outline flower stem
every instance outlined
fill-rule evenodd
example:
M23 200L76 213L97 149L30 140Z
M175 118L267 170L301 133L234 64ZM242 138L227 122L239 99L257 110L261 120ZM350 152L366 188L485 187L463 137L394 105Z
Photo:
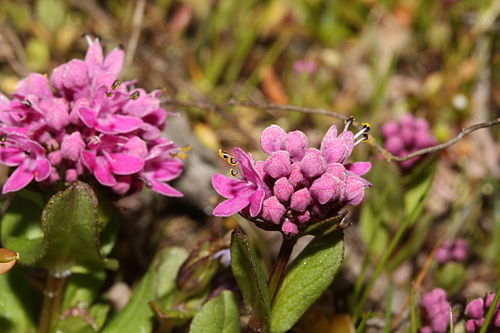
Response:
M64 297L64 292L68 278L66 277L61 278L49 273L47 279L44 291L44 296L41 313L39 320L38 333L51 333L55 330L55 325L60 315L61 310Z
M284 238L278 255L276 263L269 278L268 284L269 288L271 305L272 305L275 299L277 292L282 281L284 276L285 271L293 249L295 244L296 244L297 238Z

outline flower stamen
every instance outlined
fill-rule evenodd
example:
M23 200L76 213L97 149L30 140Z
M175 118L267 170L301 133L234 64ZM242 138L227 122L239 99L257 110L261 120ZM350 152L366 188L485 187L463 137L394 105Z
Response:
M353 123L355 119L352 115L351 117L350 117L346 120L345 120L344 124L345 122L345 128L344 126L343 132L346 132L348 129Z

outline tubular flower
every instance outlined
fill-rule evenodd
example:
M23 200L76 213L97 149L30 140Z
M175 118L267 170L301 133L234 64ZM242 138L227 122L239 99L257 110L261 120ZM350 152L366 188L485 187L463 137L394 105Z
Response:
M34 73L19 82L10 100L0 93L0 163L16 168L4 185L2 192L6 193L19 190L33 181L51 183L61 180L72 183L85 174L92 174L99 183L112 189L119 194L125 194L139 189L144 184L153 190L168 196L182 196L179 192L165 183L179 176L183 168L180 149L176 144L162 136L168 112L160 106L159 91L148 92L133 87L134 81L121 82L117 77L123 67L124 53L119 47L104 56L100 42L87 36L89 46L84 60L75 59L54 69L50 77Z
M484 323L486 315L493 303L496 294L490 294L486 296L481 298L477 298L473 300L468 303L465 310L465 314L467 318L465 326L468 333L479 332ZM500 301L495 308L494 314L489 327L490 329L486 332L498 332L500 329Z
M230 173L232 177L217 174L213 176L212 183L216 191L227 199L215 208L213 214L217 216L228 216L238 213L257 223L260 227L270 230L279 230L286 235L294 235L307 225L335 216L345 205L357 205L362 201L365 188L372 185L361 176L370 170L371 166L369 162L346 163L354 147L364 140L369 127L365 126L361 131L355 134L348 130L350 119L343 132L338 135L336 126L330 127L321 144L320 149L308 147L308 138L302 131L294 131L287 133L277 125L272 125L264 130L261 137L261 148L268 156L266 160L254 162L251 156L238 147L234 149L235 157L220 151L221 156L231 165L240 167L240 174L231 169Z
M420 332L423 333L447 333L450 322L450 311L451 307L449 301L448 303L446 292L442 289L436 288L428 293L424 294L420 304L423 310L423 327ZM456 319L454 315L454 321Z
M404 114L398 122L388 121L382 126L381 131L385 141L384 146L389 152L396 156L403 156L418 150L435 145L437 141L431 133L429 129L429 124L425 119L413 117L411 114ZM416 157L400 163L401 168L406 170L410 169L421 160L422 156L416 156Z

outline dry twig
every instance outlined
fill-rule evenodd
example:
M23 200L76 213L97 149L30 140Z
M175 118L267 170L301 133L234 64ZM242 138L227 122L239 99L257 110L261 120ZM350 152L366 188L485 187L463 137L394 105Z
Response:
M172 99L168 99L162 101L169 105L187 108L195 108L214 111L236 106L245 106L264 110L287 111L292 111L311 114L319 114L328 116L343 120L350 118L345 115L328 110L319 108L313 108L290 105L280 105L268 103L259 103L251 101L231 101L221 104L217 104L190 102L184 102ZM417 156L423 155L440 151L447 148L460 140L467 135L479 129L490 127L500 124L500 117L490 121L477 123L462 129L458 135L443 143L433 146L418 150L409 154L402 156L396 156L390 153L376 142L372 136L369 137L368 142L371 145L385 157L389 161L395 161L400 162L408 160Z

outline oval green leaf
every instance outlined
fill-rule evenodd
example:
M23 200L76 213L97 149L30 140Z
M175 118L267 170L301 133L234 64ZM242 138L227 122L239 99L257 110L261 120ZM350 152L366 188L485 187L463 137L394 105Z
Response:
M275 333L287 332L297 322L304 313L321 295L326 288L330 285L342 263L344 251L343 236L343 232L335 232L322 237L315 237L291 264L289 267L277 294L271 310L270 325L270 332Z
M236 298L232 292L225 290L217 297L207 302L195 316L190 326L190 333L236 333L240 332L239 321L239 312Z
M267 331L270 308L270 299L267 284L267 280L260 262L254 250L246 236L240 230L235 230L232 234L230 249L231 255L231 267L234 275L243 295L244 300L254 318L260 322L251 324L259 326L263 331Z

